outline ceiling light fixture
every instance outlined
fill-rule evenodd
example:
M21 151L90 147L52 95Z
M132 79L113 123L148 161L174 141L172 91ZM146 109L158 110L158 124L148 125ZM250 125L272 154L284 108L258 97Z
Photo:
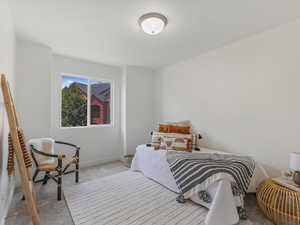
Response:
M156 35L160 33L165 27L168 23L168 22L167 18L163 15L159 13L155 13L151 12L153 13L149 13L142 15L139 19L139 24L145 33L149 34L150 35Z

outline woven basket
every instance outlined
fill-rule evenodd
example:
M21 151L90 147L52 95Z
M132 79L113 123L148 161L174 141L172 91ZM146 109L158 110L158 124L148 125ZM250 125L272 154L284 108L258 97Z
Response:
M134 155L127 155L123 156L123 161L126 167L130 168L131 166L131 165Z
M300 193L289 189L280 185L275 183L272 179L267 179L261 183L258 188L257 193L257 200L260 207L265 214L274 224L279 225L300 225Z

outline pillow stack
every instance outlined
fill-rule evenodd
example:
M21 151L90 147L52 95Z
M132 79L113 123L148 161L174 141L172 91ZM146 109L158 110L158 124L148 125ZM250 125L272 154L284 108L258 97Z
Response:
M192 152L193 149L197 147L197 139L196 135L191 133L191 129L190 122L188 121L181 121L183 122L169 123L163 123L159 124L158 131L154 131L152 135L152 141L151 145L154 146L155 151L156 150L174 150L181 151Z

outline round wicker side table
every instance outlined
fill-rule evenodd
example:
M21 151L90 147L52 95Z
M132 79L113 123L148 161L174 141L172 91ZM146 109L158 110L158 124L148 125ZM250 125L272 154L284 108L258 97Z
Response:
M257 192L257 200L260 207L264 213L274 224L279 225L300 225L300 192L297 192L282 186L278 184L271 179L265 179L259 186Z

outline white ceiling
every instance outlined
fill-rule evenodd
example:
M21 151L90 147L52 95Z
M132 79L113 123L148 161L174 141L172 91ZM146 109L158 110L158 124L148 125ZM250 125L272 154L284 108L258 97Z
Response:
M70 56L94 61L120 65L127 64L158 68L197 55L210 49L218 47L232 41L295 19L300 17L300 0L159 0L46 0L10 0L15 21L17 34L31 40L39 42L49 46L57 53ZM161 34L154 36L143 34L136 21L142 14L153 11L162 13L169 18L169 25Z

